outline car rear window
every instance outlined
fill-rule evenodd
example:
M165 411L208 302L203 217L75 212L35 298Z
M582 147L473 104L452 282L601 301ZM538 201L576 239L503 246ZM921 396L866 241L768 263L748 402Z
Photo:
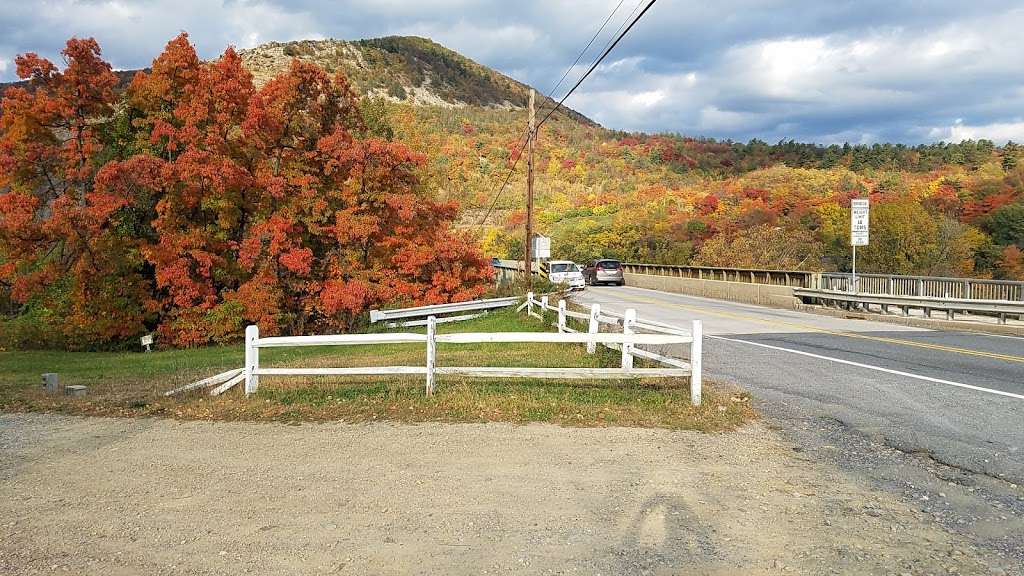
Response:
M555 273L567 272L573 270L572 265L567 263L558 263L556 264L551 264L550 268L550 272Z
M611 270L618 269L622 266L619 261L611 260L607 260L598 262L598 267L607 270Z

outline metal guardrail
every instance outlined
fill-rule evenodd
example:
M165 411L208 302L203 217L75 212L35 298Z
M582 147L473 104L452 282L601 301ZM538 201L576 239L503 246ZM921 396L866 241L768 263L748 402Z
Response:
M909 296L974 300L1024 301L1024 282L1014 281L945 277L913 276L904 276L877 274L857 274L857 288L854 291L852 275L848 273L820 273L820 283L815 287L825 290L899 296Z
M909 309L921 309L926 318L930 318L932 310L946 311L947 319L954 320L957 313L971 313L997 317L1000 324L1005 324L1008 316L1024 317L1024 303L1005 300L985 300L950 298L936 298L924 296L885 295L862 293L852 293L840 291L798 288L794 290L796 296L812 300L822 304L843 305L847 306L854 304L865 307L869 312L871 304L878 306L882 313L889 313L889 307L898 307L905 316L909 316Z
M425 318L431 316L437 316L437 322L448 322L469 319L479 314L458 316L442 317L442 315L462 312L481 311L507 307L517 304L520 299L516 297L505 297L444 304L389 310L370 310L370 323L382 321L416 318ZM426 320L399 323L395 325L407 326L426 325Z
M812 272L765 269L730 268L715 267L633 263L623 263L625 272L631 273L699 279L797 287L813 287L814 278L816 274Z

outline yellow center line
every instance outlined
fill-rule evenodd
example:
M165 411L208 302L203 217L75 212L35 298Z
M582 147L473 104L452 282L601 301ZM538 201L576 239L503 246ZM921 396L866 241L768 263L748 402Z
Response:
M766 319L741 314L719 311L715 311L699 307L686 305L668 301L616 294L617 297L635 302L669 306L685 310L766 325L783 326L821 333L851 338L856 338L894 344L1001 360L1024 363L1024 357L1004 354L908 340L870 335L853 332L832 330L801 323Z

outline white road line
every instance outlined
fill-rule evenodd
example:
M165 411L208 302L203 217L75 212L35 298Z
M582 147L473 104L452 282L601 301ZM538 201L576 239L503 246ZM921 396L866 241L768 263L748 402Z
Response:
M705 338L716 339L745 344L761 347L839 363L882 372L911 378L925 381L943 384L983 392L1024 400L1024 395L935 378L851 361L812 353L744 340L705 334Z

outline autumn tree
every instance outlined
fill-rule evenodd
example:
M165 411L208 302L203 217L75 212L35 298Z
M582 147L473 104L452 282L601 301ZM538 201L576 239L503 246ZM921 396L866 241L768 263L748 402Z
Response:
M473 298L487 290L492 272L471 239L451 228L458 206L434 200L420 181L425 158L399 142L377 137L380 128L366 129L356 97L342 75L331 76L312 64L294 61L288 70L258 90L233 48L212 62L201 62L185 34L173 39L148 71L137 74L123 98L113 92L117 81L93 40L70 40L64 53L69 65L62 71L32 54L18 58L19 72L32 86L7 91L0 128L0 203L0 280L9 286L11 297L26 307L39 298L75 345L105 345L157 326L164 342L187 346L238 338L245 323L257 321L267 334L351 329L369 308L395 303L428 304Z
M431 200L418 181L423 158L399 143L367 135L357 100L343 76L331 76L313 64L294 61L287 71L256 90L233 49L212 63L200 63L184 35L172 41L148 74L139 74L128 95L138 111L138 124L149 131L150 153L110 166L112 172L137 175L129 185L159 197L153 225L158 239L143 251L153 266L163 312L162 333L182 346L235 337L245 322L257 322L266 334L350 329L367 308L397 302L425 304L472 298L485 291L490 271L477 249L466 238L449 230L457 206Z
M28 86L11 88L4 95L0 120L0 191L0 239L0 281L10 287L11 298L22 306L21 315L36 309L48 310L53 321L39 328L65 337L79 348L139 333L150 311L149 285L140 271L141 263L138 240L125 225L124 212L131 199L123 195L93 189L107 149L103 133L114 108L116 77L101 56L96 40L71 38L62 52L67 64L63 70L33 53L16 58L18 76L28 81Z

